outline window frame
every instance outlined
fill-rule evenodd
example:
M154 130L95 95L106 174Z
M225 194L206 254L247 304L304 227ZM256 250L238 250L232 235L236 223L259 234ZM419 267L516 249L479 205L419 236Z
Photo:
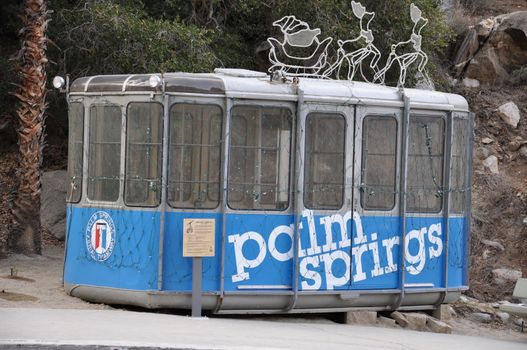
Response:
M365 211L370 212L392 212L397 206L397 195L399 183L398 181L399 163L399 152L400 154L399 139L400 127L397 115L393 114L385 114L372 112L364 114L361 121L360 160L360 167L359 171L360 177L360 189L358 202L360 203L360 207ZM365 157L366 159L365 150L365 123L369 118L382 119L392 119L395 123L394 143L395 143L394 159L393 186L394 193L393 198L393 205L388 208L369 208L365 206L364 193L362 189L364 183Z
M80 182L78 188L79 193L78 200L72 200L74 191L73 189L69 197L67 194L69 190L66 188L66 203L75 204L80 202L83 198L84 172L84 156L86 143L85 140L85 122L86 120L85 115L86 115L84 102L81 100L74 100L72 101L68 101L68 146L67 173L69 176L70 156L70 137L71 133L70 126L70 118L69 113L71 109L71 104L80 104L82 113L81 116L81 146L80 169ZM71 186L72 178L70 178L69 186Z
M225 163L226 168L226 184L227 186L225 202L227 208L232 211L241 212L245 211L248 212L252 211L261 212L274 212L274 213L290 211L293 200L292 188L294 183L292 183L294 176L291 175L296 171L292 167L295 160L295 153L294 148L296 137L295 127L296 127L294 110L289 105L272 102L268 104L259 101L253 104L249 103L232 104L229 111L229 130L227 130L228 138L228 158ZM289 138L290 151L288 165L289 172L287 193L288 195L287 205L283 208L238 208L232 207L229 200L230 196L229 185L230 187L230 166L232 159L231 151L232 145L232 140L231 133L233 122L233 110L238 107L245 108L276 109L287 110L289 114L289 119L291 127L290 132L290 140ZM245 127L248 128L247 120L245 120Z
M470 125L470 119L468 113L458 113L454 112L452 115L452 127L451 140L449 140L452 146L451 147L450 167L448 170L450 173L449 177L450 183L448 184L449 198L448 212L449 216L465 216L467 213L467 198L469 190L468 189L470 185L470 180L468 175L470 166L469 161L471 149L471 138L470 134L471 130ZM455 208L452 194L453 192L453 169L454 151L453 153L454 145L454 136L456 133L456 120L461 121L466 123L466 128L465 141L462 145L462 150L463 148L465 160L462 174L464 181L465 192L462 195L460 208ZM459 191L459 188L454 189Z
M117 102L106 103L96 100L87 106L89 111L88 118L88 126L86 129L88 137L87 140L88 140L86 148L87 156L87 161L84 168L86 172L86 199L88 203L102 203L110 205L122 205L123 193L123 178L124 174L122 173L123 169L123 136L124 132L123 129L126 128L126 119L123 115L123 105ZM119 186L117 199L110 201L90 198L89 195L90 164L91 154L90 150L91 140L92 114L92 107L117 107L120 111L120 131L119 135L120 139L119 156L119 174L118 176Z
M348 131L349 127L346 113L339 111L317 110L310 110L305 118L303 159L304 159L302 167L304 169L296 169L296 171L303 171L302 192L302 202L305 209L321 211L323 210L334 211L340 211L346 204L345 198L346 196L346 166L348 159L347 149L348 137ZM335 116L342 118L344 125L344 134L342 148L342 177L341 201L339 207L326 207L328 206L312 207L307 205L306 196L308 185L307 187L306 175L309 170L307 166L306 167L307 161L306 160L308 156L308 128L309 119L316 114Z
M167 154L165 155L167 158L167 172L166 194L165 199L169 207L173 209L188 210L197 210L201 211L205 210L212 211L217 210L222 205L223 197L223 173L224 165L223 156L225 141L225 136L224 129L226 122L226 117L224 108L220 104L194 101L177 101L177 100L170 104L166 112L168 120ZM173 108L177 105L211 106L219 108L221 117L220 124L220 140L219 150L220 154L219 159L219 166L218 170L219 174L218 185L218 191L219 195L217 204L213 207L208 208L204 207L174 206L172 201L169 200L170 185L168 179L171 175L171 165L172 155L171 148L172 140L171 136L172 120L171 116ZM210 184L208 181L207 186ZM210 156L208 160L210 162ZM207 192L207 198L208 196L208 190Z
M123 182L122 197L124 205L130 207L141 207L154 208L158 207L163 203L163 156L164 139L163 141L164 129L165 107L162 102L153 100L134 100L127 103L125 109L124 148L124 161ZM148 103L157 104L161 106L160 135L161 135L160 139L159 180L159 197L157 203L153 205L141 204L131 204L127 202L126 194L127 178L128 154L128 112L131 104L146 104Z
M408 180L408 176L410 160L410 134L408 135L407 156L406 162L407 164L407 172L406 176L407 186L405 198L406 204L406 213L411 216L422 215L434 215L441 214L445 208L444 207L444 199L446 187L445 184L446 179L445 175L447 151L447 141L449 142L452 140L447 140L449 123L447 115L444 111L434 110L424 110L414 111L412 110L409 116L408 125L408 132L410 132L411 122L412 124L412 118L426 118L439 119L443 122L442 136L443 134L442 154L441 171L439 172L441 176L441 189L443 194L440 200L440 206L437 211L433 210L425 211L421 209L417 210L410 209L408 202L408 198L410 191L411 184Z

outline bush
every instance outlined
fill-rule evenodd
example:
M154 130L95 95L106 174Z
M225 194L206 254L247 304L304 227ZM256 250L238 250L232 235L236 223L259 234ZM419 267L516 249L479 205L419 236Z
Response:
M73 78L84 75L103 74L136 73L180 71L192 72L209 71L216 65L217 60L210 46L212 34L207 30L183 23L181 20L155 19L150 17L139 7L118 4L111 1L88 2L83 7L58 9L50 25L50 37L56 44L50 47L50 56L57 64L58 74L70 73Z

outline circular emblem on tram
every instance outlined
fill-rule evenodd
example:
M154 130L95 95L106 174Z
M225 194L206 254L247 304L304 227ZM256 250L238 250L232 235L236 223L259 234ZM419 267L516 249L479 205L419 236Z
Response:
M86 245L91 257L97 261L105 261L111 256L115 243L115 227L112 219L109 214L103 211L97 211L89 219L86 230Z

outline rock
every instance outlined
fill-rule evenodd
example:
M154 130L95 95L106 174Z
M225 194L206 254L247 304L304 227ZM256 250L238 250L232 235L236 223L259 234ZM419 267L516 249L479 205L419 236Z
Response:
M397 323L398 324L403 327L407 327L409 323L409 322L405 316L405 315L400 312L396 311L395 311L390 314L390 317L396 321Z
M480 241L485 245L492 247L501 251L505 251L505 249L503 245L501 243L489 240L483 239Z
M490 139L492 138L486 137L484 138L480 141L484 144L490 144L494 142L494 140Z
M449 325L442 321L436 319L432 317L428 317L426 321L426 324L432 332L437 333L450 334L452 333L452 329Z
M526 224L527 226L527 217L523 218L523 224Z
M375 324L377 320L377 312L373 311L350 311L346 313L346 323L349 324Z
M491 84L497 80L507 81L511 72L527 64L527 24L527 11L519 11L483 20L469 30L455 57L454 63L456 78L464 73L466 78L478 79L483 84Z
M497 111L499 115L505 123L513 127L514 128L516 128L520 119L520 112L517 106L514 102L510 101L498 107Z
M480 40L486 40L496 25L496 18L492 17L491 18L485 19L479 22L475 27L476 32Z
M500 269L496 269L492 270L493 278L495 283L500 285L509 282L515 282L520 278L522 277L522 271L510 269L502 268L498 268Z
M479 49L480 45L478 38L477 31L471 27L468 31L464 38L464 39L459 48L454 59L454 73L455 77L460 77L463 73L466 67L470 62Z
M514 324L520 327L525 326L523 327L527 326L527 324L525 324L525 321L521 318L515 318L513 321Z
M393 328L397 327L396 322L394 319L382 316L379 316L378 321L378 323L387 327Z
M453 319L451 318L456 316L456 312L454 310L450 305L446 304L441 304L438 308L432 311L432 316L436 319L443 321L447 321Z
M504 312L497 312L496 315L502 322L506 322L510 317L510 315L508 313Z
M483 82L487 84L491 84L499 78L503 80L508 79L508 73L502 66L499 61L499 58L494 47L485 45L475 56L470 62L466 71L466 79L476 79L480 82Z
M41 221L43 228L48 229L56 238L63 240L65 235L66 215L66 206L65 202L66 194L66 187L67 175L66 171L50 171L42 174L41 211Z
M476 322L486 323L491 322L492 318L493 317L489 314L487 313L475 312L470 315L470 317L471 319Z
M490 156L490 152L487 148L483 147L477 147L475 150L475 157L478 159L484 160Z
M406 318L408 322L408 324L407 328L418 331L423 331L426 329L427 319L430 317L425 314L419 313L403 313Z
M527 145L522 145L524 146L521 146L519 150L520 156L521 156L526 159L527 159Z
M462 80L463 87L464 86L468 88L477 88L481 85L480 84L479 80L476 79L466 78Z
M497 157L493 155L492 155L488 157L483 161L483 166L488 169L491 173L495 174L499 174L498 161Z
M512 140L508 145L509 150L513 152L518 151L520 148L524 143L520 140L521 141L516 140Z

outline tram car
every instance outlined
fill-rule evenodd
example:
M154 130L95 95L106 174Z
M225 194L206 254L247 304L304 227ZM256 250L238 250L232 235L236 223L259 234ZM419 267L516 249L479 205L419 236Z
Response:
M207 74L172 73L135 75L104 75L78 78L68 87L69 137L66 247L63 285L68 294L93 302L133 305L148 308L191 309L192 274L192 258L186 255L185 235L203 235L209 247L202 261L202 308L213 313L250 313L335 312L366 308L373 310L405 310L434 309L443 303L454 302L468 286L471 155L473 116L465 99L459 95L357 82L306 78L274 79L264 73L238 69L219 69Z

